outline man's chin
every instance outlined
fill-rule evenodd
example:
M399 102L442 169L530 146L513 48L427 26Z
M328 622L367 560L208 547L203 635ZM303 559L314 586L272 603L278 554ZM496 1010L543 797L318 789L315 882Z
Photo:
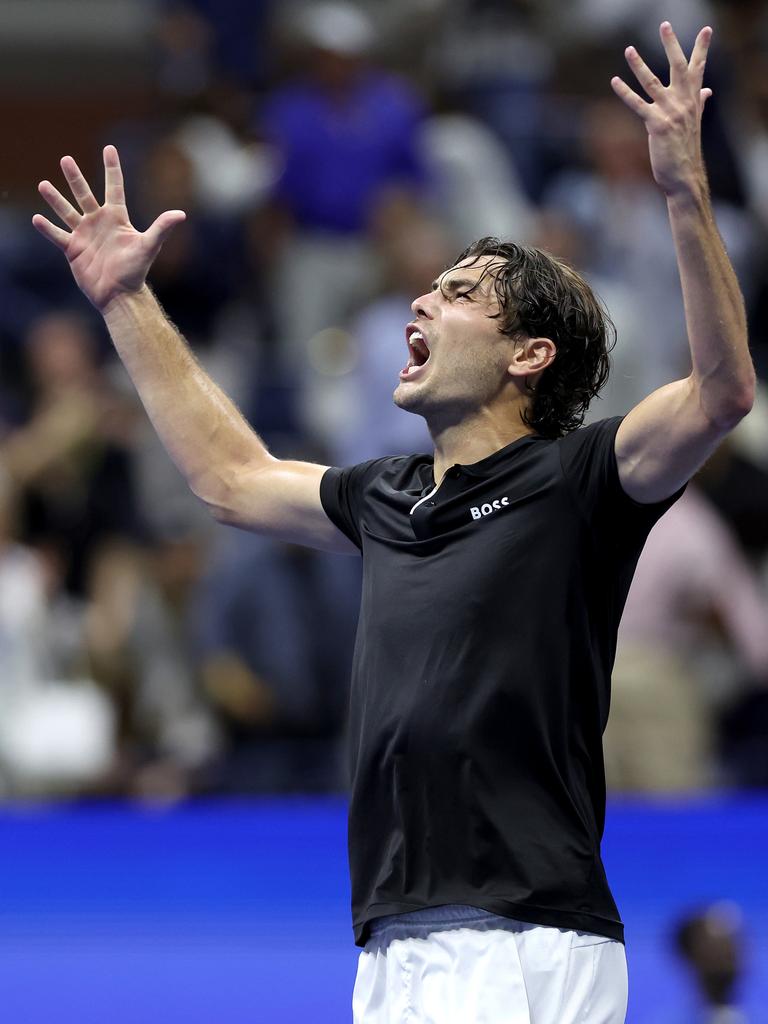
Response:
M424 404L425 397L421 388L417 384L404 381L400 381L394 390L393 395L394 404L403 410L416 413L421 412Z

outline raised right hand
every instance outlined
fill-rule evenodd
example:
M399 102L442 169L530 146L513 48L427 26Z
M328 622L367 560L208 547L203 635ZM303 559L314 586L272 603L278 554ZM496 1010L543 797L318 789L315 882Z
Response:
M61 168L78 205L78 209L47 180L39 183L39 193L70 230L64 230L37 213L33 218L33 224L40 233L64 252L78 286L96 308L103 313L111 302L122 294L138 292L143 286L150 267L169 232L185 219L185 213L179 209L162 213L145 232L139 232L131 224L125 202L123 178L117 151L113 145L104 148L105 186L105 202L101 207L74 159L68 155L61 159Z

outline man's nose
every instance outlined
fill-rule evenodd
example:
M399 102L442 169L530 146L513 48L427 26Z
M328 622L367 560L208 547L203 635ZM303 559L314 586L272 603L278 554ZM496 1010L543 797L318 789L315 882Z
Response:
M417 317L422 317L426 319L432 319L431 307L432 293L427 293L414 300L411 304L411 309Z

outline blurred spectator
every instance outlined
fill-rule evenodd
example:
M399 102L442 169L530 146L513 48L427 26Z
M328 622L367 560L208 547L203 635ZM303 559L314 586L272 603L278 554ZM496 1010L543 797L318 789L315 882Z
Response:
M65 593L57 564L15 540L16 501L9 479L0 475L0 698L3 710L0 720L0 794L19 796L50 792L71 793L97 786L113 765L115 724L111 703L90 680L84 640L82 606Z
M610 44L618 37L625 38L627 44L631 43L639 47L660 48L658 26L664 20L670 20L683 46L689 49L699 29L706 24L715 24L713 5L705 0L638 0L630 5L618 0L576 0L565 8L558 8L558 16L553 27L572 43L586 37Z
M731 122L731 129L738 142L736 151L740 159L740 168L746 179L752 212L760 219L764 229L768 230L768 184L766 180L768 168L768 54L765 47L768 36L768 21L765 21L756 38L742 41L745 46L738 68L741 90L738 104Z
M349 237L363 233L378 203L393 187L402 186L409 190L421 185L422 173L415 147L415 133L422 113L420 104L406 82L373 66L369 57L374 41L373 26L361 9L344 2L322 2L295 11L294 41L302 46L301 72L274 90L262 109L261 120L267 136L277 144L284 166L273 196L299 230Z
M307 344L321 329L342 325L376 289L376 267L366 231L385 205L416 193L424 178L417 151L417 133L422 107L409 85L372 64L373 26L361 9L347 3L319 3L290 10L294 44L301 44L301 71L276 88L264 102L260 117L260 133L278 149L283 169L274 191L271 223L265 225L274 290L276 331L287 364L305 383L303 416L311 436L324 440L327 433L322 377L307 364Z
M677 925L674 932L674 948L690 971L696 992L695 1003L690 1016L686 1016L684 1024L747 1024L747 1018L739 1009L738 988L745 971L744 942L741 911L732 903L715 903L701 911L683 918Z
M198 95L220 79L242 89L261 85L267 63L267 16L270 0L161 0L161 14L157 34L161 49L158 77L165 90L182 95Z
M26 369L30 390L28 415L23 425L8 433L0 451L7 469L21 489L21 521L25 538L32 544L52 549L64 563L67 589L82 596L91 563L105 543L116 537L138 539L142 528L136 505L132 468L131 447L135 417L135 402L127 403L111 384L97 355L97 342L86 321L75 314L57 313L36 320L30 330L25 345Z
M29 248L28 226L15 211L0 208L0 307L2 314L0 321L0 420L5 424L18 421L21 416L20 402L15 392L18 388L22 370L22 340L31 322L46 311L46 300L24 278L23 269L26 253Z
M210 758L213 745L193 698L185 666L191 645L174 639L171 590L162 574L153 578L139 549L147 534L138 506L133 464L137 417L134 398L126 402L97 358L95 340L83 318L72 314L52 314L34 322L25 346L31 394L29 415L24 425L10 432L0 450L7 472L20 489L20 521L24 535L41 553L22 557L20 548L7 566L7 574L25 572L27 592L32 593L34 564L41 563L46 588L37 590L36 618L47 662L30 671L11 673L5 685L23 688L24 699L6 720L6 756L27 789L37 775L58 787L130 790L132 772L154 758L167 757L178 765L175 775ZM66 632L72 663L48 647ZM69 748L81 750L80 761L66 762ZM35 687L23 684L24 676L34 679ZM94 679L104 688L100 692L88 680ZM18 643L25 634L19 623Z
M753 34L747 37L744 24L738 36L740 58L736 67L740 89L732 97L728 108L730 133L734 141L740 168L748 189L749 207L761 228L760 247L755 261L756 279L754 286L747 295L753 347L758 370L765 377L768 373L768 274L765 257L768 250L768 85L766 76L768 72L768 21L764 12L756 9L751 14L758 14L762 24L752 24ZM733 18L734 34L740 21L750 22L749 11L742 12L739 4L741 18Z
M114 701L118 718L120 756L110 786L135 795L169 799L183 796L203 786L206 769L220 748L220 734L204 698L194 654L195 640L191 627L189 601L200 574L205 551L205 540L181 523L170 538L157 537L140 559L132 550L114 545L96 566L90 585L87 631L90 662L97 680Z
M279 170L276 156L270 147L250 140L243 142L229 125L209 112L201 111L187 115L180 124L175 137L193 165L197 195L202 208L220 216L246 214L261 202L274 184Z
M764 564L768 552L768 468L746 455L736 442L736 437L728 439L700 473L700 484L709 499L718 509L738 538L740 543L756 565Z
M716 749L715 704L727 694L727 680L719 670L719 693L708 693L701 659L715 628L723 634L739 660L738 672L768 688L768 604L757 580L716 511L693 484L651 532L637 567L620 626L618 650L612 678L611 714L604 738L607 783L616 792L682 792L701 789L718 781L713 762Z
M318 792L340 790L347 784L341 761L341 740L356 610L358 562L288 545L277 545L257 536L233 531L223 537L200 584L196 602L196 634L204 683L226 736L226 745L210 784L218 792Z
M146 154L139 176L140 187L136 203L135 219L140 223L150 223L160 213L168 209L184 209L189 216L166 241L152 267L151 284L165 310L196 349L210 346L229 303L245 289L247 263L244 232L242 222L233 216L205 208L201 205L194 164L186 149L178 139L169 136L152 145Z
M496 134L478 118L457 109L445 109L426 118L420 131L420 150L430 183L430 195L435 214L450 233L457 251L461 251L479 237L494 236L524 242L532 235L534 221L533 210L508 152Z
M533 240L534 244L564 259L582 272L607 309L616 329L616 343L610 354L610 374L606 384L587 412L586 423L616 415L624 415L648 393L644 389L648 375L646 349L646 324L641 301L631 282L594 269L585 271L593 262L590 256L593 240L586 229L569 216L551 209L541 210Z
M638 375L632 378L635 389L632 405L655 389L689 372L689 357L683 308L674 250L671 244L665 200L650 176L647 134L641 121L620 104L610 98L594 101L588 106L584 118L582 148L585 168L567 168L553 181L546 195L546 205L575 225L590 242L584 265L588 273L607 280L620 282L633 291L643 323L642 358L637 362ZM716 203L717 219L731 257L739 273L745 277L751 250L752 232L748 218L736 208Z
M462 98L463 109L489 126L506 147L528 196L534 200L539 200L545 175L547 135L546 87L554 66L554 53L547 37L548 19L540 4L524 0L451 0L435 4L434 23L424 38L432 69L443 89ZM502 235L501 230L490 230L491 235Z
M160 8L155 32L158 49L157 81L162 90L173 95L186 96L198 95L209 86L213 75L213 43L214 27L194 3L177 0L167 0Z

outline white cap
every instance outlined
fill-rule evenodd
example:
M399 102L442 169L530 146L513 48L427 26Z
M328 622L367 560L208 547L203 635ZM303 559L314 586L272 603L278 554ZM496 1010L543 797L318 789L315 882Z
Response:
M349 56L358 56L364 54L371 48L375 36L373 23L366 13L356 6L345 2L323 2L310 4L299 11L301 21L299 32L301 38L312 45L332 52Z

